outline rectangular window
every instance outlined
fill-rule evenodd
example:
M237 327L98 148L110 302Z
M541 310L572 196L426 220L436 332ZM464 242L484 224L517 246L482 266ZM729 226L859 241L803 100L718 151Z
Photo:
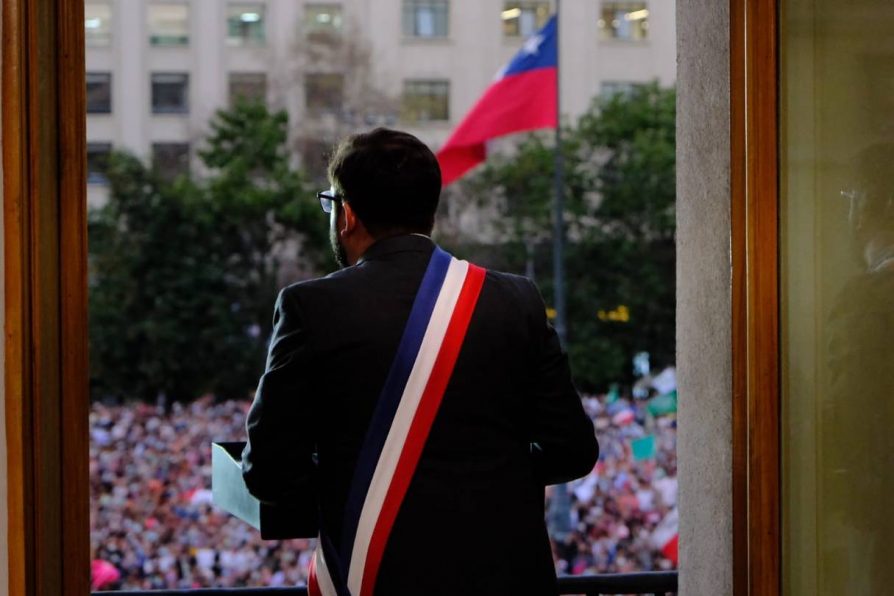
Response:
M509 38L518 37L528 37L532 35L545 25L550 15L550 2L529 2L507 1L501 14L504 36Z
M151 78L152 112L156 114L185 113L189 112L188 91L189 75L185 73L152 73Z
M263 103L266 101L267 85L267 77L265 73L230 73L229 78L229 90L230 104L232 105L239 101L259 102Z
M329 153L332 147L330 142L313 139L305 139L300 142L301 154L301 164L302 168L312 180L322 184L326 183L326 176Z
M403 0L403 33L405 37L434 38L448 36L449 29L448 25L449 19L449 0Z
M107 1L87 1L84 6L85 16L85 42L87 46L108 46L111 42L111 25L112 11L111 4Z
M148 7L148 27L150 44L154 46L184 46L189 44L189 6L184 3L150 3Z
M649 11L645 2L603 2L601 10L601 16L598 22L602 40L611 40L635 42L647 40L649 24Z
M266 42L266 28L265 23L266 9L265 5L258 3L248 3L244 4L230 4L227 8L227 44L233 46L263 46Z
M112 144L107 142L88 142L86 150L87 160L87 180L88 184L108 184L107 173L108 159L112 149Z
M344 80L343 75L331 73L314 73L305 75L305 104L309 113L314 114L337 112L341 110L343 101L343 90Z
M112 110L111 105L112 101L111 78L111 73L105 72L91 72L86 74L86 110L88 114L109 114Z
M343 13L341 4L309 4L305 6L305 30L309 39L323 41L336 38L341 34L343 25Z
M156 172L165 180L171 180L189 173L190 147L188 143L164 143L152 143L152 165Z
M445 121L449 120L449 81L443 80L409 80L404 82L401 116L402 120L407 123Z
M642 87L644 84L628 81L602 81L600 85L600 95L603 97L609 97L617 95L629 96L638 88Z

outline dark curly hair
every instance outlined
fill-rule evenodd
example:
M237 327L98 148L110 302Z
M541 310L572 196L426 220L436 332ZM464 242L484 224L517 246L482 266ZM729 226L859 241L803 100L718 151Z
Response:
M329 161L328 176L334 188L353 209L370 234L377 238L402 233L431 234L441 192L441 172L436 157L429 148L416 137L407 133L383 128L378 128L369 132L352 135L337 145Z

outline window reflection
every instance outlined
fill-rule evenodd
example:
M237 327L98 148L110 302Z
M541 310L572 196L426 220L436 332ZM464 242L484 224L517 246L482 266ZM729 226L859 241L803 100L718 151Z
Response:
M261 4L235 4L228 6L227 23L227 43L234 46L257 45L264 45L266 41L265 17L266 15L265 6Z
M403 34L407 37L431 38L440 37L446 37L448 33L449 4L447 0L403 0Z
M649 11L645 2L603 2L601 9L601 16L598 23L602 39L624 41L644 41L648 35L648 26Z
M550 2L524 2L506 1L501 16L505 37L527 37L534 34L545 25L551 13Z
M783 384L783 475L784 587L787 594L885 594L894 583L894 546L889 539L894 523L887 506L894 487L894 286L894 106L890 94L894 71L894 50L879 43L894 24L894 6L883 0L862 1L860 11L831 0L790 0L784 3L782 26L782 144Z
M189 41L189 5L182 3L154 3L148 5L148 24L150 44L154 46L186 46Z
M85 42L87 46L106 46L110 45L111 39L111 29L112 7L108 1L94 1L85 2L84 6L85 16Z
M308 4L305 8L305 29L309 38L316 40L327 40L336 37L341 33L343 25L343 17L342 6L339 4Z

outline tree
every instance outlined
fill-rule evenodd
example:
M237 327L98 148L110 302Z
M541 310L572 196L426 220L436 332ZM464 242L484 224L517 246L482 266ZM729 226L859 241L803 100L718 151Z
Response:
M568 240L566 259L568 307L568 350L575 376L582 388L592 390L605 389L612 381L631 381L631 359L636 352L647 351L657 366L674 362L675 267L674 228L675 174L675 92L651 83L625 94L595 100L589 110L574 124L563 127ZM548 304L552 303L553 286L551 253L554 150L549 135L538 133L529 136L510 152L496 158L463 183L464 192L494 206L501 222L497 254L492 259L521 273L534 271Z
M212 121L206 148L199 153L210 176L201 181L184 176L169 183L134 157L120 152L109 159L110 196L107 203L89 214L91 377L94 397L151 400L161 396L175 400L186 400L210 391L222 397L245 397L255 384L262 369L278 275L284 261L301 260L316 268L326 247L326 226L299 173L290 167L286 148L287 118L284 113L270 113L263 105L240 103L231 110L218 112ZM299 246L300 254L286 254L286 247Z

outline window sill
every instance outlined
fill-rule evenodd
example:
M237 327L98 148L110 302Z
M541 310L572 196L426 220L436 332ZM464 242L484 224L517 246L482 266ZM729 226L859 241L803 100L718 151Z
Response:
M454 44L452 40L449 36L437 37L427 37L403 36L400 42L404 45L432 45L437 46L439 45L446 46Z
M642 40L632 40L610 39L600 39L598 43L602 46L616 47L637 48L648 47L652 45L650 39Z
M269 46L266 41L262 42L239 42L231 40L227 40L226 47L232 49L267 49Z

